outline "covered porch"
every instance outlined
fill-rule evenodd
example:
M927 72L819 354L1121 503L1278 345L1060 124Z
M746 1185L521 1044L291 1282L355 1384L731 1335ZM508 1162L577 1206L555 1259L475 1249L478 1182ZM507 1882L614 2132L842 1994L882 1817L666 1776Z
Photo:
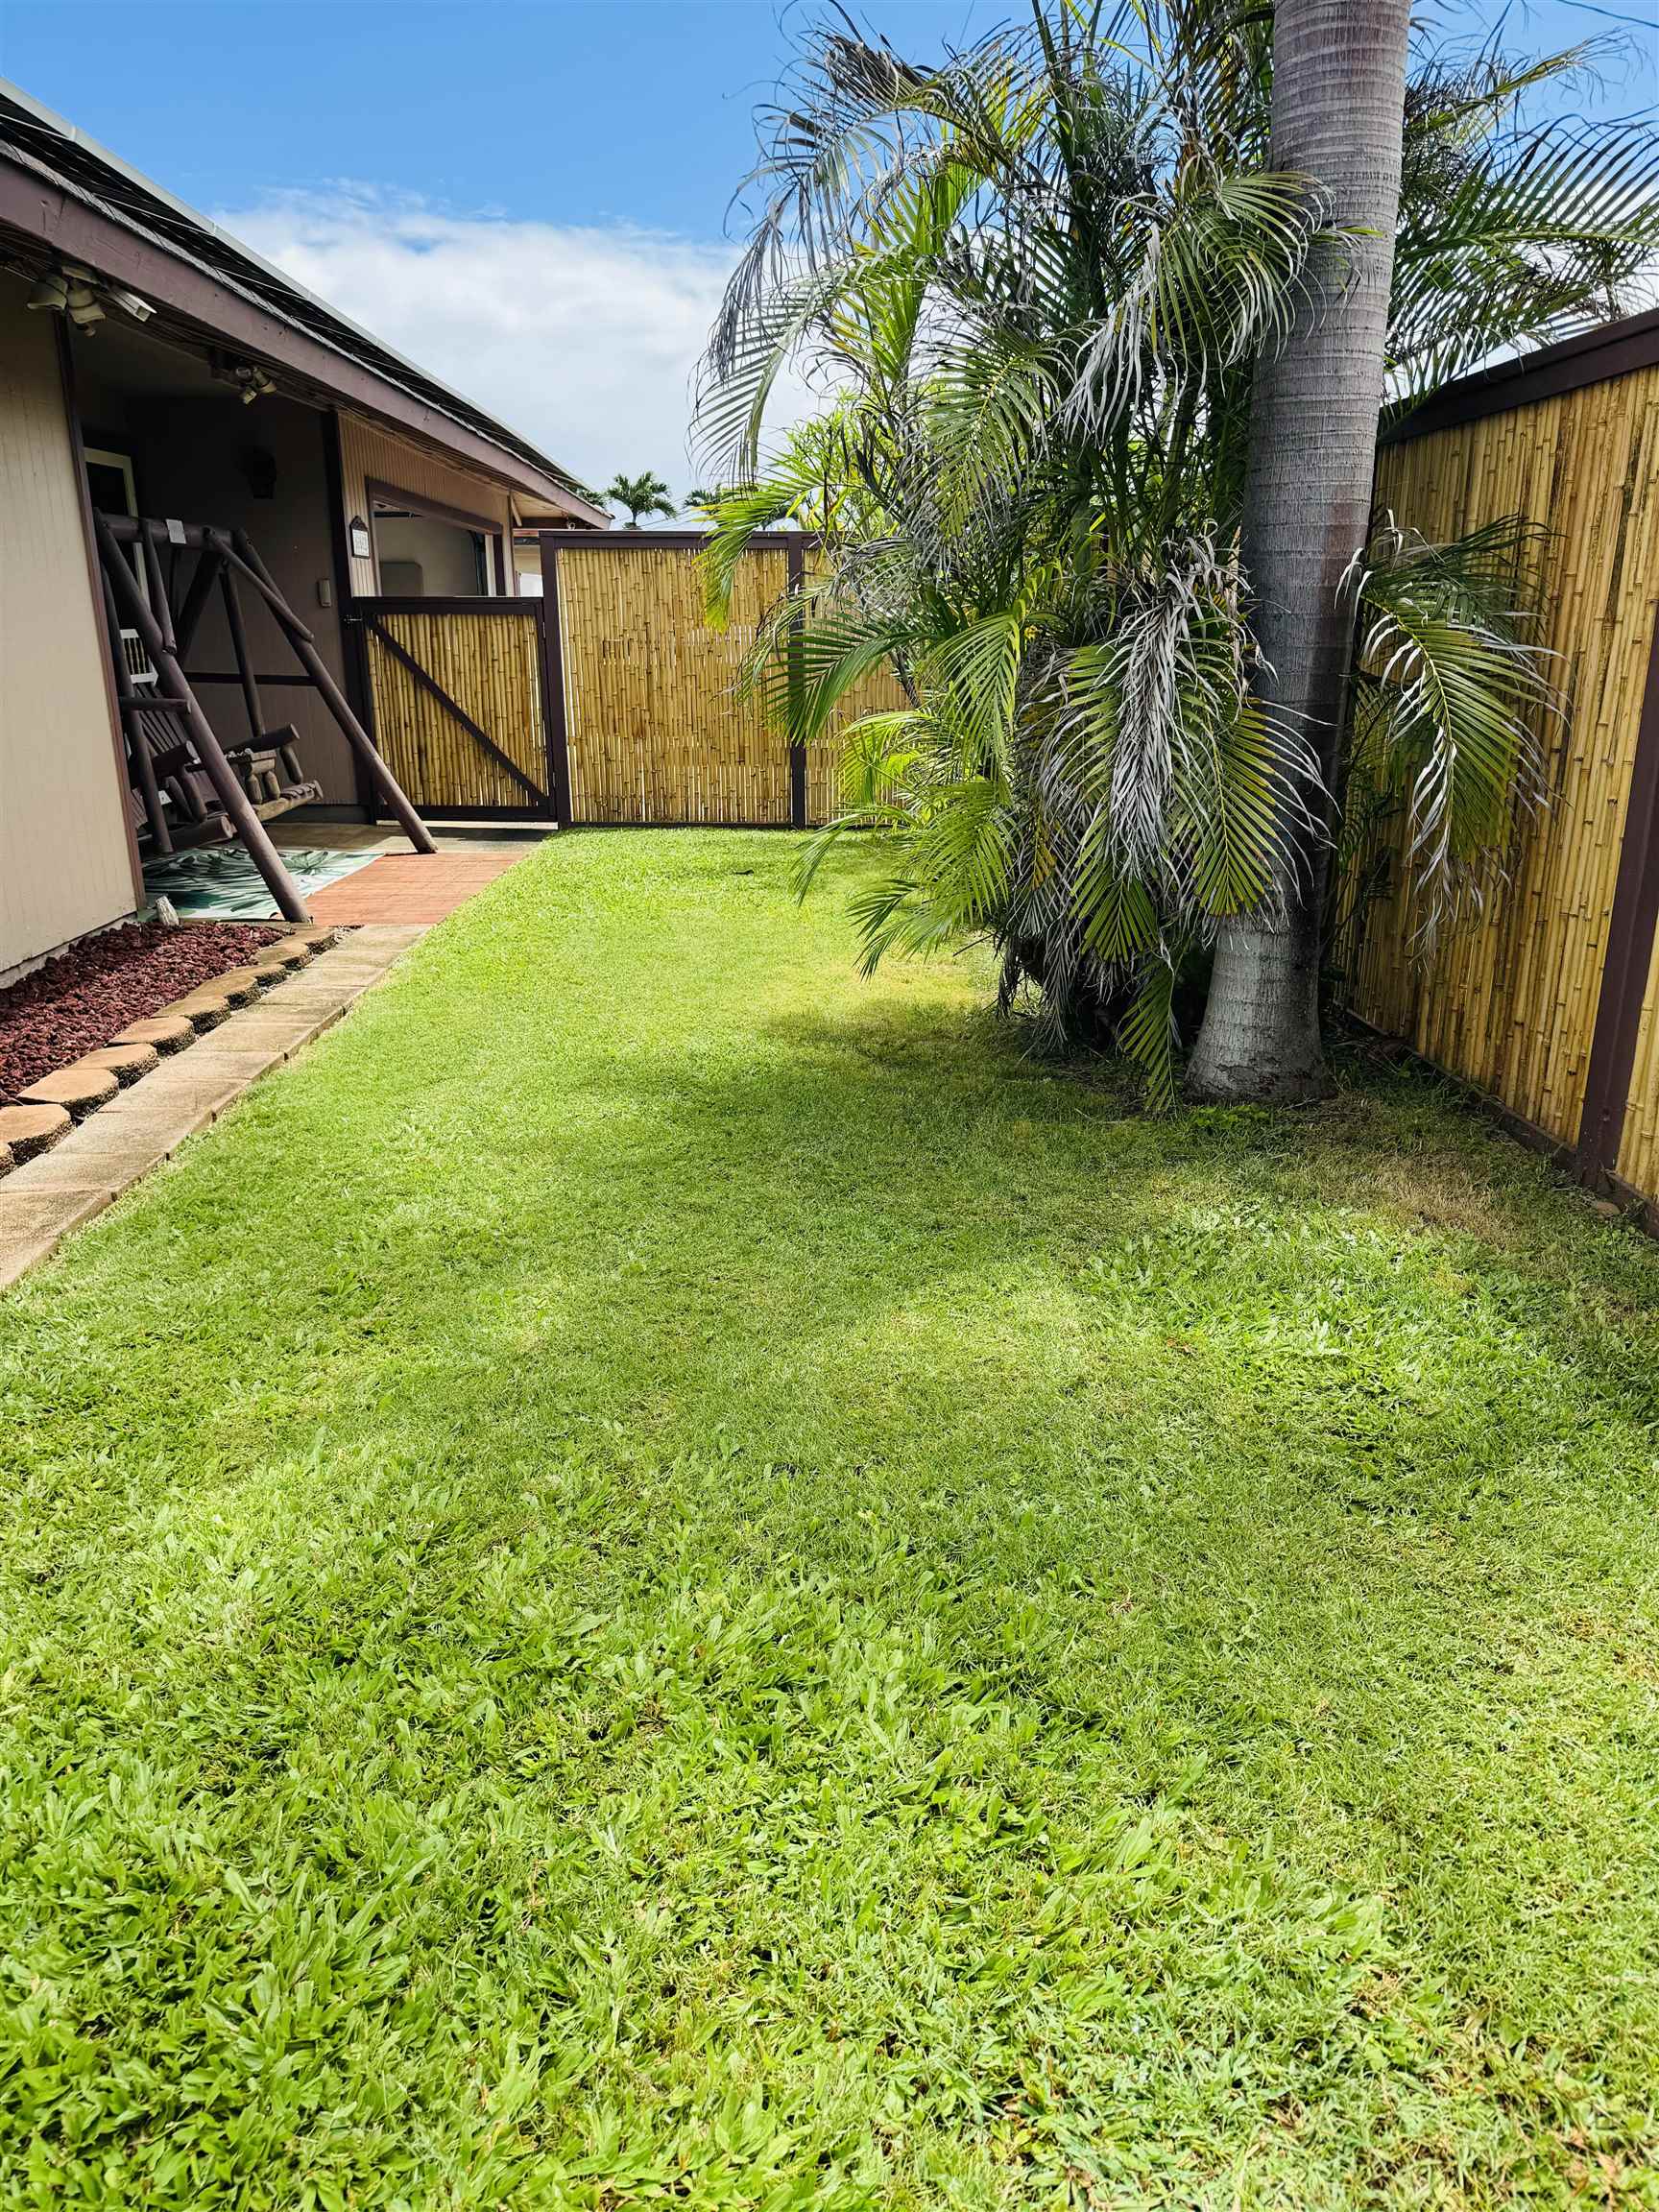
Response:
M0 984L153 902L152 877L182 853L247 843L289 915L306 910L301 875L283 886L284 822L368 824L402 812L393 789L408 778L373 727L374 673L360 610L368 604L417 661L391 608L514 609L525 618L485 628L523 658L537 613L517 599L513 531L554 515L592 525L608 518L553 461L12 85L0 84L0 478L12 488L0 514ZM222 570L189 608L189 649L170 670L145 624L181 616L204 548ZM121 542L143 614L108 564L109 534ZM417 846L426 843L413 810L404 825ZM518 719L542 720L539 699Z
M271 836L318 926L367 926L438 923L535 849L549 830L529 825L432 826L430 854L415 855L399 830L387 825L326 821L301 814L274 823ZM252 921L276 918L277 909L268 888L239 842L207 849L200 848L150 864L146 878L156 897L166 896L183 920Z
M373 889L351 894L352 910L384 902L407 918L436 919L522 848L439 854L374 734L375 672L384 657L383 609L500 607L517 595L509 546L519 505L513 493L354 416L292 396L216 348L108 318L89 330L64 326L65 381L82 453L129 787L125 797L147 904L166 896L180 911L314 919L337 878L372 868ZM392 848L440 864L426 890L391 886ZM334 835L353 824L367 832L361 841Z

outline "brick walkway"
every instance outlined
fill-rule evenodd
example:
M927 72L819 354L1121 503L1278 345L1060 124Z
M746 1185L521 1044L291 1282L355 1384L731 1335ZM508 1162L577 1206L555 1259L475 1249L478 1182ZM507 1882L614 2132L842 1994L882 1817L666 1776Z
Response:
M437 854L395 854L379 856L366 866L310 895L308 902L316 925L428 925L440 922L535 848L527 843L514 849L497 847L476 852L440 851Z

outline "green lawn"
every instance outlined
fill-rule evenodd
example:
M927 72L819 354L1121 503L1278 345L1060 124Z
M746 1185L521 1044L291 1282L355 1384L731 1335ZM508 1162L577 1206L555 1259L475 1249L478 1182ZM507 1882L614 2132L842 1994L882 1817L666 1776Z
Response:
M0 1305L0 2204L54 2206L1014 2207L1659 2204L1659 1641L1655 1634L1659 1252L1411 1077L1370 1077L1317 1114L1127 1118L1110 1088L1044 1070L992 1022L976 958L856 977L839 885L796 909L783 836L584 834L544 847L433 936L347 1022Z

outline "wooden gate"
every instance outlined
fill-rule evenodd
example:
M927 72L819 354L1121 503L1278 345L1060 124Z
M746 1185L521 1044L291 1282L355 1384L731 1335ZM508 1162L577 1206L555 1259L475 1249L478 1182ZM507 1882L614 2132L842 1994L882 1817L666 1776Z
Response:
M558 736L562 718L545 604L530 597L357 597L349 608L361 643L363 679L376 747L418 810L426 817L569 819Z
M544 599L555 665L564 671L556 701L564 709L573 821L577 823L801 827L823 822L839 810L841 729L859 714L904 704L896 680L872 675L844 705L830 733L808 747L794 747L766 721L758 703L737 697L739 674L759 624L783 594L808 580L815 542L803 532L758 533L738 565L727 629L714 632L706 621L699 556L709 541L704 533L624 531L542 533L541 541Z
M706 622L699 555L708 539L701 533L622 530L604 534L543 533L541 540L544 603L558 630L563 669L573 820L591 824L783 826L805 817L800 764L755 701L740 701L735 689L742 663L764 615L796 578L803 541L794 533L757 537L737 568L728 627L716 632Z

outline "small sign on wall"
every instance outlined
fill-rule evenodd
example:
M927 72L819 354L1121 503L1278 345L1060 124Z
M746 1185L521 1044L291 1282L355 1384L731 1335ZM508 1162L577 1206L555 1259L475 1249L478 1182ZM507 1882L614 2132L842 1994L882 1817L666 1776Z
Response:
M373 559L373 546L371 533L367 524L359 517L354 517L349 524L349 539L350 555L353 559L367 561Z

